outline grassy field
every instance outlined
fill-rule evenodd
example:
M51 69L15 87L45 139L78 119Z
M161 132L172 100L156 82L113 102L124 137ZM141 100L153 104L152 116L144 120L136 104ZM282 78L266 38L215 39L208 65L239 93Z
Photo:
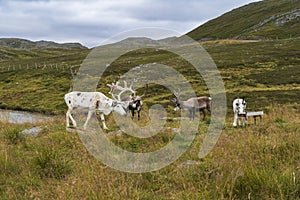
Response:
M270 104L287 104L285 103L299 104L298 98L300 91L300 85L299 54L298 45L300 38L295 39L249 42L228 42L228 40L211 43L204 43L203 46L207 50L214 60L220 71L226 88L228 103L228 108L231 109L231 103L234 98L238 96L245 96L249 101L249 109L268 109ZM0 63L0 108L34 111L55 114L61 114L65 112L66 108L63 99L64 94L68 92L72 85L72 76L69 68L75 66L72 70L76 71L83 60L88 54L90 50L48 50L31 51L6 49L0 56L5 58ZM167 52L148 49L128 53L117 60L108 68L99 82L98 89L106 93L110 90L105 84L117 79L118 75L124 73L133 67L143 64L155 62L171 66L186 77L194 88L197 95L204 95L208 94L207 88L201 76L185 61ZM149 94L145 101L149 103L156 101L157 102L167 104L171 94L169 91L159 89L160 86L152 85L149 89ZM25 58L25 54L31 55ZM12 54L15 56L7 57Z
M229 118L221 136L215 148L206 158L199 160L198 153L204 137L204 131L207 127L206 123L202 124L194 142L187 152L178 160L169 166L159 171L139 174L124 173L110 168L102 164L88 153L77 134L65 132L64 118L58 117L52 122L37 124L45 127L38 137L24 137L18 132L33 125L27 124L18 126L1 122L0 139L0 193L1 199L299 199L300 191L300 139L299 135L300 125L300 112L291 105L285 107L271 107L269 112L264 118L264 122L256 126L251 125L246 128L232 128ZM153 150L162 145L166 145L172 136L170 132L166 131L155 139L135 139L127 135L117 136L110 136L110 140L123 148L131 151Z
M72 75L70 69L73 66L79 65L89 52L89 50L64 50L60 49L34 50L20 50L4 48L0 54L3 59L0 63L0 80L1 84L0 104L0 108L5 108L17 110L23 110L55 114L62 113L65 109L65 105L63 99L63 95L68 92L72 84Z
M4 48L0 50L0 108L39 112L53 115L54 121L35 125L44 127L42 133L37 137L23 137L19 131L34 126L30 124L15 125L0 121L0 199L300 199L300 111L299 107L300 85L299 54L298 45L300 38L295 39L264 41L219 41L202 43L218 66L225 84L228 104L228 115L222 135L213 151L205 159L198 160L198 153L210 120L209 118L199 126L199 132L191 147L181 158L171 165L159 171L141 174L133 174L116 171L102 164L88 153L77 134L66 132L64 114L67 109L62 96L71 89L72 77L70 70L76 71L90 50L19 50ZM98 89L106 93L110 90L104 85L116 79L118 75L140 64L156 62L171 66L186 77L199 95L209 94L201 76L196 74L188 63L168 52L147 49L128 53L117 60L109 67L102 78L104 82L99 82ZM176 122L168 121L161 133L151 139L138 139L124 134L120 136L109 136L111 141L126 150L140 152L154 150L166 145L174 136L170 129L177 126ZM244 96L248 102L248 110L265 110L264 122L256 126L252 125L245 128L235 128L231 126L232 120L231 101L238 96ZM151 83L145 99L145 107L140 124L146 124L145 115L148 107L155 103L161 103L171 112L172 107L169 103L170 91ZM107 124L113 131L118 129L112 118L108 116Z

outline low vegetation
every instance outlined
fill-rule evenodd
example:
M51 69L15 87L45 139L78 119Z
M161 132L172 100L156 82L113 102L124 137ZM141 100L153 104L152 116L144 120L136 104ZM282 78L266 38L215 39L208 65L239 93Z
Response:
M26 136L19 142L13 142L7 138L7 132L15 133L32 126L31 124L16 125L0 122L0 144L1 148L0 155L0 199L81 199L85 198L94 199L227 199L299 199L300 191L300 138L298 134L300 129L300 112L291 105L283 107L271 107L264 117L264 121L256 126L252 124L244 128L235 128L231 126L232 120L229 116L219 141L211 153L203 159L199 160L198 153L208 125L204 123L201 124L199 131L191 147L181 158L169 166L158 171L139 174L134 174L117 171L102 164L88 153L77 134L65 132L64 117L56 117L55 121L38 124L47 128L37 137ZM157 149L167 144L172 138L172 133L166 129L156 137L147 139L136 139L125 134L114 136L109 136L110 140L120 147L130 151L147 151ZM172 122L168 122L167 126L173 126ZM112 125L110 119L107 124Z
M299 69L298 71L299 59L298 45L300 38L292 39L268 41L244 42L236 42L221 41L213 43L204 43L203 46L210 54L214 60L220 71L226 88L228 104L228 108L231 108L231 103L234 98L238 96L243 96L250 100L252 104L249 108L256 109L267 109L272 102L277 104L294 103L300 103L296 100L300 92ZM24 50L9 50L15 52L15 57L6 59L0 63L0 100L0 108L7 109L25 110L39 112L54 114L62 114L66 111L66 106L63 100L63 95L72 89L72 79L71 70L75 72L83 60L91 50L63 50L57 49L51 50L47 50L41 50L37 57L21 58L17 55L23 55ZM200 75L185 61L168 52L150 49L146 49L128 53L116 60L106 71L100 81L97 89L107 94L110 89L105 85L117 79L118 75L126 72L130 69L141 64L151 63L155 62L171 66L185 76L189 81L196 91L197 95L208 95L208 91L204 81ZM150 85L147 98L145 100L146 103L159 103L168 104L171 92L157 85ZM139 93L143 93L143 87Z
M283 39L299 37L299 24L300 2L297 0L265 0L251 3L233 10L198 27L187 34L195 40L229 39L235 38L244 39Z
M67 108L63 100L63 95L71 90L72 82L71 70L76 73L83 59L91 51L86 49L76 50L49 49L45 50L20 50L5 48L0 52L0 108L33 111L54 114L53 121L33 125L44 127L38 137L24 136L19 132L34 126L30 124L16 125L0 121L0 199L150 199L300 199L300 139L299 135L300 125L299 94L300 95L298 38L293 39L266 41L219 41L202 43L219 67L226 88L228 105L228 116L222 135L213 151L206 158L199 160L198 153L210 120L209 118L199 126L199 132L191 147L181 158L169 166L158 171L140 174L123 173L110 168L102 164L88 153L77 134L66 132L64 114ZM106 94L110 90L105 84L112 82L119 75L140 64L157 62L173 67L184 75L189 81L198 95L207 95L208 91L202 77L196 74L188 63L168 52L148 49L128 53L117 60L108 68L98 85L98 89ZM144 152L161 148L174 138L171 128L178 127L178 123L174 121L167 121L165 128L154 137L147 139L138 139L125 134L109 135L111 141L126 150L136 152ZM256 126L252 124L245 128L232 128L232 119L231 102L237 96L246 97L248 110L265 110L264 121ZM170 90L151 83L144 101L145 107L139 124L144 125L148 123L146 116L147 110L152 104L159 103L171 111L172 107L169 102ZM113 133L119 130L112 117L107 117L107 124ZM142 87L139 92L144 93Z

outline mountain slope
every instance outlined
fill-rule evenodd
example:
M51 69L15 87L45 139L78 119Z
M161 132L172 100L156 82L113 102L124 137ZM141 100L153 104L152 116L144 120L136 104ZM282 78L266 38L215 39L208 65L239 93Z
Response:
M70 49L77 48L81 49L85 49L87 48L79 43L65 43L61 44L50 41L40 41L34 42L29 40L16 38L0 38L0 47L5 47L19 49L29 49L48 48L53 48Z
M252 3L233 10L225 14L202 25L186 34L196 40L219 39L237 38L242 39L268 39L298 37L300 36L300 0L266 0L258 2Z

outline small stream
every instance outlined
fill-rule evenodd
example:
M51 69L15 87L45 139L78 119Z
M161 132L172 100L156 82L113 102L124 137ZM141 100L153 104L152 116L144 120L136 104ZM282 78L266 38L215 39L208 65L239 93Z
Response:
M3 110L0 109L0 121L16 124L30 123L32 124L44 121L50 120L53 118L40 114L33 113L21 111Z

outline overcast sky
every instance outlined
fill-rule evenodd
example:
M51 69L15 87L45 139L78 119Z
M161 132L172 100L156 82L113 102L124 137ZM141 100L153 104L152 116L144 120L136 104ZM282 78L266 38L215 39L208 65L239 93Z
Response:
M90 47L96 46L101 43L106 39L121 32L134 29L146 27L155 27L173 30L181 34L186 33L207 21L238 7L259 0L81 0L0 0L0 37L15 37L29 39L34 41L41 40L49 40L59 42L79 42L84 45Z

